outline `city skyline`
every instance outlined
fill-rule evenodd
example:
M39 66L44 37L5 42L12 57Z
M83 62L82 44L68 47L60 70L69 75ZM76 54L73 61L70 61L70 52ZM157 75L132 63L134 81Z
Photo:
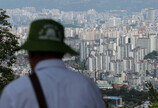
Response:
M17 37L18 44L21 46L28 39L30 23L33 21L40 19L51 19L60 23L64 26L64 42L73 49L79 53L78 57L67 54L65 54L62 60L67 68L71 69L88 77L95 82L95 83L101 90L104 96L103 99L107 100L112 98L113 99L118 99L119 104L116 103L116 106L122 106L128 103L127 99L130 103L131 101L137 104L141 102L143 107L149 104L148 99L144 98L143 95L146 95L147 85L150 81L154 89L158 90L158 13L157 4L149 5L143 5L143 2L148 3L146 0L121 0L118 4L117 0L111 0L113 3L108 5L109 7L103 8L105 1L107 4L110 0L101 0L99 3L103 3L101 4L99 9L93 5L98 5L98 3L96 0L82 0L78 1L72 0L61 0L57 1L46 0L45 2L51 2L48 5L40 0L35 1L27 0L20 1L18 0L15 1L22 5L15 6L13 9L10 3L7 4L11 6L5 6L8 8L0 10L9 16L7 20L11 26L8 30ZM16 58L16 62L11 66L13 73L16 77L22 77L31 73L31 68L29 64L28 55L27 50L22 50L15 53ZM125 96L128 93L127 97L118 93L115 94L116 90L126 90ZM108 90L114 91L115 92L111 94L107 93L104 94L103 91L109 91ZM56 2L58 7L53 6L49 7L53 2ZM158 3L156 0L151 0L150 3ZM113 4L118 6L114 8L109 8ZM8 66L4 61L1 66ZM6 40L8 38L2 38L2 41ZM43 3L43 8L39 5ZM0 6L5 2L1 0L0 1L3 2ZM66 8L71 5L71 8ZM137 8L139 4L141 7ZM137 96L139 92L141 95ZM89 3L90 7L86 4ZM139 102L137 99L140 97ZM85 5L88 8L84 8ZM35 5L36 1L38 4ZM22 4L26 3L25 6ZM124 3L122 5L119 4ZM131 94L131 92L135 94Z
M98 86L101 85L109 85L103 88L111 88L112 84L119 83L132 87L138 90L144 90L144 85L145 81L151 81L154 83L158 82L157 75L158 77L156 60L149 60L143 59L147 54L154 51L154 50L158 51L158 31L157 33L158 28L157 9L143 9L138 12L128 14L126 11L118 10L119 11L114 10L103 12L98 12L93 9L86 11L79 12L73 11L62 11L58 9L47 9L37 10L33 7L27 7L20 9L7 9L7 14L11 17L9 21L13 24L12 32L19 37L19 43L22 44L26 39L28 35L29 23L33 20L44 18L50 18L60 22L63 24L70 24L69 26L65 26L65 36L67 37L65 41L66 43L75 49L80 52L80 56L77 58L79 67L76 68L74 58L70 56L66 56L64 59L67 67L87 75L98 82ZM18 67L16 64L14 68L17 72L22 69L22 73L17 73L15 74L23 75L29 73L29 67L26 63L25 59L19 59L18 62L23 64L23 68ZM25 52L21 52L22 54ZM81 63L86 62L83 64Z

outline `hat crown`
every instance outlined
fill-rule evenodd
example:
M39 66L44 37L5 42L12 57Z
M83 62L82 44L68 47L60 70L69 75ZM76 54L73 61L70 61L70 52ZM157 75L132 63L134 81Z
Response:
M46 20L40 20L34 21L31 25L29 34L29 38L28 39L43 40L50 40L54 41L63 42L64 40L64 28L61 24L49 19L44 19Z
M50 19L40 19L42 20L37 20L33 22L32 23L30 27L29 35L26 41L19 49L22 49L32 51L44 51L55 52L68 53L73 55L77 55L79 54L70 47L64 43L64 28L61 24Z

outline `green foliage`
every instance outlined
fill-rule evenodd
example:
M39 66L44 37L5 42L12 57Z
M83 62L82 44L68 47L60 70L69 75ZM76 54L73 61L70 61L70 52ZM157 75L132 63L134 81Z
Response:
M120 90L118 90L114 88L113 89L101 90L101 91L103 95L112 96L118 96L122 97L123 101L125 102L126 106L130 106L132 105L134 106L139 105L145 101L147 100L147 93L143 91L139 91L134 89L128 89L128 88L123 86Z
M150 108L158 108L158 102L157 102L153 104L152 104Z
M0 67L1 71L3 71L3 72L0 78L0 90L2 90L6 84L7 85L10 81L14 80L14 74L13 74L11 69L3 67Z
M152 103L153 103L150 108L158 108L158 92L157 91L153 86L151 82L146 82L146 84L145 84L148 90L148 100Z
M144 59L150 59L155 60L153 59L157 60L158 58L158 51L154 51L150 53L145 56Z
M146 82L146 86L148 89L148 98L151 103L153 103L158 102L158 91L157 93L156 88L155 90L151 82Z
M14 79L14 75L11 69L12 64L16 61L16 57L14 56L15 50L18 46L17 37L10 32L11 26L9 22L6 20L10 17L7 15L6 16L6 11L2 9L0 9L0 74L1 72L0 79L0 91L2 91L2 90L5 86L6 85Z

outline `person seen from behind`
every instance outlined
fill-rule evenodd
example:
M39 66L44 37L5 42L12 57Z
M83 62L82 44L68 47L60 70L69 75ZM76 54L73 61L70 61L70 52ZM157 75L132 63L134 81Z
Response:
M22 46L20 46L19 50L26 50L28 51L30 66L31 66L32 74L27 76L22 77L14 81L6 86L1 96L0 103L0 108L105 108L103 100L99 90L95 84L95 83L85 76L77 72L75 72L65 67L64 63L62 60L64 54L68 53L72 55L79 55L74 50L64 43L64 27L59 23L53 20L49 19L39 19L41 20L36 20L32 22L27 40Z

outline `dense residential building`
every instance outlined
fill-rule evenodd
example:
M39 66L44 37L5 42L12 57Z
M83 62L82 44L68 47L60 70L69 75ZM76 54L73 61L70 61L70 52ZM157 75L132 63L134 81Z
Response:
M144 9L140 12L128 13L127 15L127 11L117 10L119 11L112 11L98 12L93 9L87 11L81 12L67 12L61 11L57 9L42 9L41 11L37 10L33 7L28 7L20 9L7 9L7 12L11 18L9 19L13 26L12 32L19 37L19 43L22 44L26 40L28 33L28 26L31 21L36 19L43 18L52 18L57 21L61 22L65 27L66 43L70 45L75 49L80 52L79 59L80 63L85 62L85 67L82 73L87 72L85 73L93 78L97 76L97 80L107 81L106 85L110 85L114 82L126 83L130 87L140 90L144 89L144 81L158 81L158 73L157 75L158 66L157 61L153 60L144 60L145 55L153 51L158 51L158 21L156 12L158 12L158 10L154 9ZM16 65L12 67L15 71L22 70L22 72L17 74L23 75L29 72L29 67L27 64L23 64L21 68ZM74 68L72 64L67 64L68 67L78 71L79 69ZM19 58L17 64L20 62L24 63L25 59ZM68 57L64 60L75 60L70 56L65 56ZM23 53L27 52L20 52L16 54L19 55ZM23 71L22 68L26 68Z

